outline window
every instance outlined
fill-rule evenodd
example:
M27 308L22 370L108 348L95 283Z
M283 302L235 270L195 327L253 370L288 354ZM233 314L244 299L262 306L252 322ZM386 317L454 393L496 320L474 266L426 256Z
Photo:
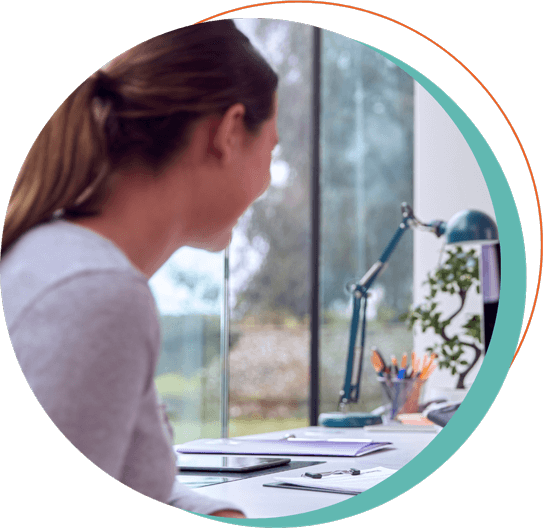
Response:
M361 278L379 258L402 220L401 202L413 203L413 78L375 51L358 42L328 31L322 31L321 50L321 111L320 124L321 166L320 177L321 201L320 284L321 320L319 342L320 370L320 412L337 411L339 390L343 387L352 307L351 295L346 290L347 283ZM401 240L389 261L389 265L373 285L368 301L365 360L358 411L370 411L381 404L381 393L370 360L369 348L375 345L387 360L393 353L397 357L412 350L412 334L397 317L409 308L412 299L413 253L413 237L408 233Z
M202 437L220 437L220 384L218 380L218 367L220 351L220 318L222 298L223 254L215 254L190 248L180 248L151 279L149 283L156 300L160 317L162 337L162 349L155 377L157 389L166 407L167 413L174 430L174 443L180 443Z
M233 436L307 426L313 413L309 396L311 342L319 344L319 412L336 410L345 367L350 319L350 298L344 287L349 280L360 278L378 258L401 220L400 203L412 200L412 128L413 80L378 53L355 41L302 24L276 20L236 19L236 23L279 73L279 143L271 166L272 182L268 191L244 214L234 231L230 252L229 295L230 316L229 389L229 434ZM174 424L176 442L220 435L220 318L223 290L223 255L184 248L178 251L150 281L160 312L163 334L163 349L155 380ZM412 350L412 335L397 318L411 303L412 275L412 238L406 234L390 261L390 266L375 286L370 300L367 344L380 346L386 357ZM367 361L359 409L370 410L380 405L380 393ZM315 264L311 193L316 176L320 184L320 253ZM312 272L318 263L320 324L311 326ZM315 84L320 83L321 115L315 115ZM314 73L315 58L320 63L320 77ZM312 160L315 153L319 155L320 172ZM320 46L314 46L314 35L320 35Z
M266 194L250 208L235 229L230 251L231 310L230 389L230 435L281 430L309 425L309 342L310 250L311 246L310 215L311 104L312 100L311 85L307 81L311 76L312 44L312 28L305 25L273 20L239 19L236 23L280 75L278 95L279 112L278 123L280 143L275 152L271 167L272 183Z

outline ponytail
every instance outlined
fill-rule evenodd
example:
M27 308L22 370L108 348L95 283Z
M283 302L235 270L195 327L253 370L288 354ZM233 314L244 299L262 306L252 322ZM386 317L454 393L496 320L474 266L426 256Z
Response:
M108 170L105 152L105 142L102 124L107 107L101 107L95 96L97 87L101 74L97 73L89 78L73 92L59 108L44 127L31 149L18 176L11 197L7 212L2 241L2 255L15 240L30 228L45 221L60 213L93 214L100 199L100 180L104 180Z
M109 190L111 174L136 157L144 161L158 173L162 165L188 142L192 123L200 117L215 114L222 115L233 104L242 103L246 110L244 118L247 130L257 133L261 124L271 116L278 77L231 20L221 20L182 28L154 38L133 48L108 64L106 73L98 71L78 87L58 109L41 132L31 149L17 178L7 211L2 242L2 255L24 233L33 227L56 216L68 218L99 213Z

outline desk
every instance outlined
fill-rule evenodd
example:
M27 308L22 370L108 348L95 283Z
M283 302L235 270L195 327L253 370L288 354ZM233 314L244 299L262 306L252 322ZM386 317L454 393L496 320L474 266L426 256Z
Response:
M264 487L263 483L274 482L274 476L300 476L304 470L296 469L274 474L242 479L222 484L198 488L198 492L210 497L232 501L241 507L249 518L263 518L278 517L303 513L326 507L350 498L350 495ZM425 448L437 434L433 432L367 432L362 428L340 428L309 427L250 436L242 438L280 438L292 433L298 437L318 438L369 438L374 441L389 441L393 443L393 448L358 457L326 457L288 456L293 460L317 460L326 462L309 469L321 472L353 467L362 469L380 466L399 470Z

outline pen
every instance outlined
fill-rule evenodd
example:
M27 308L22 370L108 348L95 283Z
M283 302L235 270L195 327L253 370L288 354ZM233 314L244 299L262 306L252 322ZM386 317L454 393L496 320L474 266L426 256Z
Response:
M431 355L426 357L424 362L422 370L421 368L420 378L426 380L429 376L435 369L434 359L438 356L435 353Z
M324 476L329 476L345 474L349 474L353 476L361 475L361 470L354 468L347 470L339 470L320 473L313 473L307 472L301 475L303 477L307 477L315 479L320 479ZM373 469L375 470L364 471L364 474L379 471L378 469Z
M391 371L390 367L387 366L382 356L376 348L374 348L372 352L373 357L375 357L375 361L379 366L379 371L380 375L385 377L386 379L390 379L390 375Z
M374 350L371 357L371 361L373 366L379 377L383 377L384 369L385 369L384 365L377 354L375 350Z
M315 442L346 443L372 443L372 439L354 438L334 438L330 439L304 438L290 437L285 439L291 442Z
M412 355L412 377L417 377L417 376L419 372L419 368L418 370L419 362L416 354L413 350Z
M398 373L398 379L404 379L406 376L407 359L407 355L405 352L402 357L401 363L401 367Z
M382 357L375 347L372 351L371 361L373 366L376 371L378 376L382 379L383 388L389 399L392 401L392 395L390 392L391 388L390 371L386 366Z
M373 348L373 354L375 354L378 358L381 364L383 365L385 372L390 371L386 365L386 364L382 356L377 349L378 348Z
M423 356L421 368L421 372L425 371L430 359L430 357L428 354L424 354Z
M436 364L432 362L432 363L429 364L427 370L421 373L421 379L425 380L433 373L437 366Z
M391 357L392 368L393 374L394 372L397 376L399 372L397 361L395 356L393 354Z

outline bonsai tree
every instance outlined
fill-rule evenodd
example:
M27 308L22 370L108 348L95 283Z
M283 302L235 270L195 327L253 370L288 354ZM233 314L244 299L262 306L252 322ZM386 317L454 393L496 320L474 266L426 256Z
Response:
M474 249L465 252L458 246L453 250L448 250L446 260L438 269L428 274L428 278L423 284L428 285L430 289L429 294L425 296L425 302L413 308L408 313L401 315L401 320L407 321L409 328L419 327L423 333L431 329L441 339L426 350L431 353L437 354L439 369L445 368L450 369L452 376L458 374L456 388L461 389L465 388L464 382L467 375L473 368L479 360L483 352L481 337L481 316L477 314L471 316L463 313L468 293L473 290L480 293L479 268L479 263ZM452 314L445 316L440 310L439 297L444 295L451 296L458 299L459 306ZM455 321L463 323L456 333L451 329L451 325Z

